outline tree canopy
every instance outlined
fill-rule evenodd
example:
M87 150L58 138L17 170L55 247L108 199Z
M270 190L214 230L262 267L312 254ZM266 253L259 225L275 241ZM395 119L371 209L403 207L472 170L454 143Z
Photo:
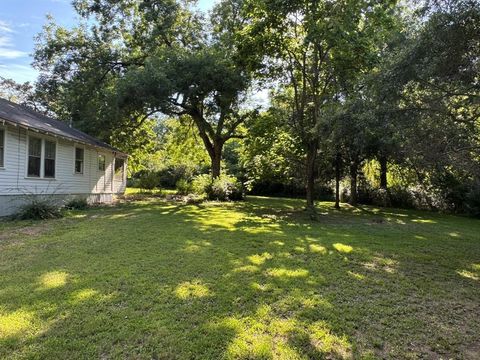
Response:
M413 202L463 211L473 205L480 187L479 161L480 91L479 73L480 35L480 5L475 0L442 0L408 3L395 1L253 0L221 0L207 14L197 10L194 1L160 0L75 0L73 5L80 18L78 25L72 28L60 27L51 17L38 37L34 64L41 73L34 89L22 84L4 83L8 88L30 92L29 101L62 119L71 119L75 125L134 154L138 171L148 163L149 152L168 148L174 158L182 157L182 145L159 133L165 118L176 118L181 127L173 126L169 136L180 136L180 127L192 129L208 157L213 179L226 169L243 180L249 189L272 188L275 183L305 194L308 208L314 209L314 201L326 187L336 191L336 206L345 198L352 203L382 200L383 205L409 193ZM270 95L268 107L261 109L249 101L267 88ZM372 168L378 172L379 183L370 181Z

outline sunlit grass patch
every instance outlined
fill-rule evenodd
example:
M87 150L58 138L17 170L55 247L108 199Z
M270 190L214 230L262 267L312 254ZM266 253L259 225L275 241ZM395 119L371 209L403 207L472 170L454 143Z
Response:
M298 253L305 253L306 251L306 249L302 246L295 246L294 249L295 252Z
M308 331L310 339L310 342L319 353L330 353L341 359L348 359L352 357L351 350L351 345L346 336L338 336L333 334L327 323L323 321L319 321L312 324L308 326Z
M0 339L18 335L20 335L28 330L31 330L33 325L34 313L32 312L22 310L18 310L9 314L3 314L0 311Z
M179 298L184 300L191 298L202 298L211 295L211 293L208 287L202 284L202 282L198 280L184 282L178 285L175 290L175 295Z
M51 289L61 287L65 285L66 285L67 281L68 275L66 272L58 271L54 271L43 274L40 278L39 283L42 289Z
M277 268L272 268L267 270L267 275L277 278L299 278L306 277L309 275L309 271L305 269L297 269Z
M244 265L246 266L241 266L234 269L235 273L236 272L254 273L260 271L260 269L258 266L254 265Z
M362 280L365 279L365 276L361 274L351 271L346 272L352 277L358 280Z
M74 292L72 295L72 299L75 301L85 301L90 299L94 297L98 294L98 291L95 290L90 288L86 288L88 289L84 289Z
M330 358L347 359L351 358L351 345L346 336L338 336L332 333L325 322L315 322L310 325L301 320L294 318L277 318L268 306L260 305L254 316L242 318L226 318L221 323L222 327L233 329L235 333L235 337L230 343L227 349L226 358L231 359L283 359Z
M271 259L274 257L270 254L271 253L265 252L261 254L257 254L249 256L248 255L248 259L252 264L257 265L262 265L266 261Z
M430 219L412 219L411 221L415 223L426 224L433 224L438 223L434 220Z
M466 278L473 280L479 281L480 279L480 275L471 271L465 270L460 270L462 271L457 271L457 275L458 274L463 277Z
M194 244L190 244L183 248L184 251L189 253L193 253L201 251L202 248L198 245Z
M255 282L254 281L251 285L251 287L255 290L256 290L264 292L271 291L273 290L273 285L271 284L262 284Z
M327 250L325 247L317 244L310 244L309 247L309 249L312 253L327 254L328 251Z
M396 272L398 265L398 261L394 260L394 259L382 257L377 254L371 256L370 261L363 263L363 265L366 269L373 270L379 270L384 271L388 273L392 273Z
M344 253L348 253L352 252L353 248L352 246L343 244L341 243L334 243L332 246L339 252Z

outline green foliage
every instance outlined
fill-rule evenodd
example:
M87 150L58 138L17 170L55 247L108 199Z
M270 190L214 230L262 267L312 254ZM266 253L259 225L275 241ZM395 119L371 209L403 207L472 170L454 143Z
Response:
M195 176L191 182L182 179L177 182L177 193L183 195L187 195L191 193L202 196L205 195L209 200L224 201L234 201L243 200L244 196L243 187L240 181L233 176L223 174L213 180L211 175L205 174Z
M56 114L60 119L72 120L75 126L130 153L129 170L135 180L142 170L157 172L162 187L174 187L181 178L188 183L197 175L209 172L216 178L222 171L234 175L255 192L297 195L305 190L311 207L319 186L330 183L337 175L345 181L348 175L352 200L359 187L361 201L387 205L418 206L458 212L475 212L476 185L480 180L480 130L479 39L480 7L476 1L426 1L413 12L409 4L393 0L353 1L316 1L224 0L217 3L207 17L195 11L190 1L149 1L77 0L72 3L82 21L69 30L49 19L37 41L34 64L41 74L34 92L30 84L19 84L3 79L0 85L4 94ZM249 96L255 89L270 87L271 108L259 115ZM387 165L388 192L380 191L380 170L378 160ZM367 178L368 188L360 184L363 175Z
M65 204L65 208L71 210L84 210L88 208L89 206L87 199L82 197L77 197L70 200Z
M250 73L234 55L236 47L229 38L221 35L223 26L229 22L229 18L217 17L214 26L209 26L201 14L196 12L189 2L179 2L172 0L159 2L143 1L100 1L76 0L74 7L82 21L71 29L62 28L51 19L37 40L34 65L43 74L38 84L39 93L46 106L62 119L72 119L76 126L90 134L120 145L122 149L133 153L140 163L145 152L146 143L151 139L149 132L141 130L151 117L160 114L175 116L183 115L191 120L211 161L213 176L220 174L220 164L223 146L229 139L240 136L239 128L254 110L243 106L245 95L251 83ZM232 13L233 9L225 8L223 14ZM143 169L139 166L134 172Z
M157 119L146 119L140 124L136 124L126 131L122 128L114 128L109 136L108 143L124 151L129 154L128 169L129 175L132 175L142 170L146 170L150 169L147 165L151 160L152 154L155 153L157 145Z
M135 186L140 186L139 181L147 175L151 178L151 182L156 182L156 186L160 186L164 188L174 188L178 180L182 179L191 180L195 175L207 172L210 160L207 152L202 144L191 123L189 118L183 117L179 119L168 118L159 120L155 130L157 135L156 145L152 152L148 153L145 150L145 156L140 160L139 168L144 170L137 171L131 176L134 180ZM157 180L152 179L157 176Z
M152 190L158 188L159 188L160 180L160 176L158 172L152 171L150 171L146 170L148 171L143 171L139 173L137 177L138 181L136 183L137 187L148 190Z
M35 96L35 88L30 82L20 83L15 82L13 79L8 79L0 76L0 97L8 100L15 103L21 104L30 108L36 111L40 111L41 112L45 110L38 102Z
M359 121L352 121L353 116L349 105L351 94L356 94L355 90L361 87L360 81L363 75L373 69L378 63L380 49L385 46L385 39L393 23L393 11L396 1L344 2L333 2L325 1L307 2L299 0L286 2L258 1L247 1L247 12L250 17L242 45L245 53L250 52L252 48L259 52L264 65L281 83L279 94L283 97L288 113L288 123L305 157L305 168L307 207L313 207L313 196L316 173L316 162L321 142L329 138L328 132L323 131L329 118L336 118L339 110L350 126L344 128L353 132L357 129L363 129ZM353 162L359 162L358 158L364 147L362 142L361 149L355 149ZM363 139L357 132L355 139Z
M180 179L176 182L175 187L177 191L177 194L182 195L189 195L192 191L192 184L191 182L187 180L182 178L183 179Z
M196 132L192 120L188 117L183 116L179 118L170 118L161 121L159 132L160 152L162 155L162 162L171 165L184 165L189 168L202 167L208 167L210 159L201 139Z
M207 186L206 191L207 196L209 200L228 201L234 201L243 200L244 195L243 190L243 186L234 176L222 175L215 179Z
M211 175L207 174L202 174L194 177L192 181L192 190L195 194L200 195L206 195L208 191L212 184L212 179Z
M478 183L473 186L470 189L466 195L465 204L465 209L467 213L478 218L480 218L480 183Z
M243 143L243 148L240 155L243 167L246 169L246 173L248 180L248 187L253 188L258 183L277 183L289 184L297 181L299 174L304 172L303 167L304 156L298 146L299 142L298 138L290 131L286 124L286 114L276 107L273 107L267 111L262 113L249 124L249 129L248 134ZM303 183L299 186L303 187Z
M50 199L45 196L33 197L35 196L30 196L27 200L26 204L22 205L18 213L17 214L17 218L23 220L43 220L59 218L63 216L60 205L57 204L54 199Z
M178 164L180 165L171 165L158 171L159 180L162 187L169 188L175 188L177 182L182 179L189 181L197 173L196 170L184 165Z
M413 169L397 163L389 163L387 173L387 182L389 187L404 188L414 185L418 183L418 176ZM365 178L371 187L376 188L380 187L380 164L375 158L364 163L362 167L362 171Z

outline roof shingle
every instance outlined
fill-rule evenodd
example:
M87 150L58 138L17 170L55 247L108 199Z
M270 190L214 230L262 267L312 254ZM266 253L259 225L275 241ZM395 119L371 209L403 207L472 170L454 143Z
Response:
M94 146L107 149L111 151L126 155L126 154L115 148L81 131L71 127L64 122L51 118L27 108L27 107L11 102L5 99L0 98L0 119L6 120L6 122L54 135Z

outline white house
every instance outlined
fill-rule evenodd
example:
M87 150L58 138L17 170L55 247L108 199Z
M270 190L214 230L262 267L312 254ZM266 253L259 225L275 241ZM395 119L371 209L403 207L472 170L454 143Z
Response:
M116 149L60 121L48 117L7 100L0 99L0 217L12 214L32 196L44 196L54 199L62 200L77 197L86 198L90 203L109 202L113 201L116 195L124 193L126 186L126 177L127 155Z

